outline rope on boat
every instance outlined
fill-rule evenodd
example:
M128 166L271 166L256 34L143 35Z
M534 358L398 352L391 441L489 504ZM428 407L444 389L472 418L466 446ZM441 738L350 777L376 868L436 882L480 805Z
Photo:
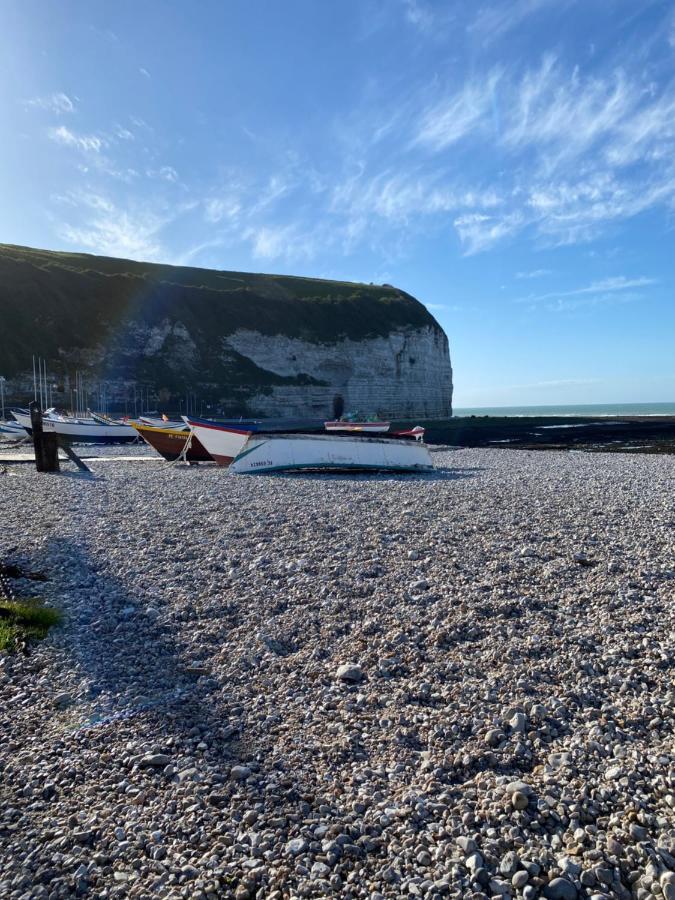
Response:
M181 451L175 460L169 464L173 466L179 463L183 463L188 464L187 455L190 449L194 432L192 428L189 428L188 434L184 445Z

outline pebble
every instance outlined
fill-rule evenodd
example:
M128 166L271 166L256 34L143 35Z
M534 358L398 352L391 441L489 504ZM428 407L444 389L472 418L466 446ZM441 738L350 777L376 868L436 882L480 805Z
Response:
M355 663L347 663L340 665L336 672L336 679L349 683L358 683L364 678L361 666Z
M92 478L43 476L24 466L4 483L0 558L48 576L39 586L46 603L63 608L65 622L26 656L0 654L0 765L3 781L0 828L0 896L12 900L85 896L210 900L218 896L371 898L596 897L674 900L672 722L675 715L671 637L675 630L675 521L672 508L675 456L478 450L433 453L437 471L428 476L323 476L235 478L216 468L115 461L112 447ZM28 520L21 512L27 494L39 498ZM16 579L17 592L36 590Z
M566 879L557 877L551 880L545 887L543 892L544 896L550 900L575 900L578 896L578 892L576 888L571 882Z
M511 802L515 810L523 810L527 808L529 804L528 796L520 791L515 791L511 796Z

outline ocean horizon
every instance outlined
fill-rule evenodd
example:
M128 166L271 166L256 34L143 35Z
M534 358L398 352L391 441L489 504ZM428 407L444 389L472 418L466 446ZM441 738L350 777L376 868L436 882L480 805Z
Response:
M541 405L474 407L458 407L453 410L453 417L480 416L513 417L603 417L626 416L675 416L675 402L660 402L657 403L591 404Z

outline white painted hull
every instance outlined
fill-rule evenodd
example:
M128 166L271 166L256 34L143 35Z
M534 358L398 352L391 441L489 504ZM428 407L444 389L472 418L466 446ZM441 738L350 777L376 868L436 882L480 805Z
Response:
M251 432L232 428L219 426L215 423L195 422L184 416L184 421L189 425L193 432L207 452L219 466L229 466L245 445Z
M87 424L79 421L64 419L49 418L43 418L43 433L54 433L71 441L85 443L121 443L137 440L137 434L133 427L125 425L99 425L95 423ZM27 430L31 430L31 417L15 410L13 414L19 423Z
M278 471L308 470L415 471L428 471L434 468L427 446L415 441L380 439L357 436L253 434L248 440L245 446L231 465L231 472L238 474L261 474Z

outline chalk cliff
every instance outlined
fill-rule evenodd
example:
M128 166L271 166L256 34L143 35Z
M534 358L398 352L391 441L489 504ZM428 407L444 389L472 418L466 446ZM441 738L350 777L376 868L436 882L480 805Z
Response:
M433 316L415 298L393 287L303 278L177 267L0 245L0 373L7 377L6 395L16 404L32 398L32 355L45 358L54 403L68 405L77 372L89 406L96 408L104 396L108 408L129 411L148 405L179 411L189 405L198 412L279 416L330 415L337 397L345 409L396 417L445 417L451 414L452 377L447 338Z

